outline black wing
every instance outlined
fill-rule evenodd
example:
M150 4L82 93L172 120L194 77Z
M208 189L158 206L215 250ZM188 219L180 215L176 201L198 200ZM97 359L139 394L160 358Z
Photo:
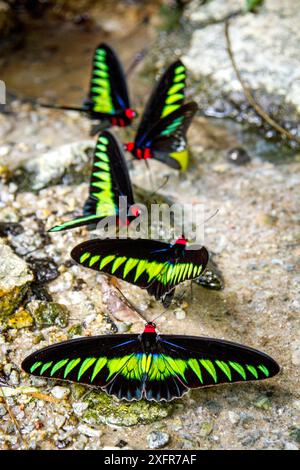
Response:
M125 335L111 335L80 338L55 344L33 353L27 357L22 363L23 370L31 374L38 376L69 381L100 387L110 394L129 400L142 399L142 381L132 373L137 365L138 354L142 352L139 335Z
M170 335L159 335L157 344L158 354L152 361L145 384L145 395L147 399L162 400L169 400L181 396L191 388L197 388L228 383L267 379L277 374L280 370L278 365L271 357L264 353L249 347L227 341L210 338Z
M184 171L186 170L188 163L189 155L187 145L186 133L198 108L196 103L192 102L179 107L176 111L169 114L165 117L159 120L141 140L136 142L137 148L150 148L154 158L162 161L172 167Z
M89 97L89 105L90 109L96 118L97 112L101 115L117 115L122 111L129 108L129 99L125 75L121 64L117 57L116 53L106 44L102 43L96 48L93 59L93 65Z
M105 217L118 215L119 199L122 195L127 197L127 206L129 207L134 204L132 188L125 158L122 150L115 137L109 131L104 131L99 135L95 149L89 191L89 197L85 203L83 210L83 216L53 227L48 231L55 232L70 229L81 226L96 224Z
M147 103L138 128L136 139L136 141L140 141L149 131L159 120L177 109L183 104L185 95L185 89L186 69L182 62L179 60L170 65L160 79L154 88Z
M172 290L181 282L198 277L202 273L206 266L208 259L208 251L203 247L198 250L186 250L184 255L178 260L174 254L174 245L169 244L158 241L141 239L133 240L129 239L119 240L108 240L94 239L82 243L76 246L71 253L71 257L76 261L86 267L99 271L105 272L123 280L129 282L142 288L147 288L149 293L159 299Z

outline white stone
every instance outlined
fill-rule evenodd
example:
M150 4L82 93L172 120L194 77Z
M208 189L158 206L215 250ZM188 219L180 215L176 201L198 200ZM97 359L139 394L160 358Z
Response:
M70 393L70 391L68 388L59 386L55 386L51 391L51 393L55 398L59 399L63 399L67 397Z
M100 437L102 433L100 430L92 428L85 424L82 424L78 426L78 430L80 433L85 435L89 437Z

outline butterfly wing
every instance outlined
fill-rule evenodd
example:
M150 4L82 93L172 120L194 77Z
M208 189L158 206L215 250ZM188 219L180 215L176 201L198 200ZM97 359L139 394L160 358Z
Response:
M198 277L204 270L208 260L208 251L203 247L198 250L186 250L184 256L178 260L174 254L174 245L152 240L139 239L135 240L128 239L120 240L107 240L93 239L82 243L76 246L71 253L71 257L77 262L96 271L102 271L128 282L143 288L147 288L149 294L155 296L156 299L160 299L166 294L174 289L181 282Z
M155 158L163 162L176 169L186 170L189 156L188 153L186 135L187 131L198 108L196 103L192 102L180 107L157 122L148 133L141 138L136 144L138 148L144 148L149 147L154 157Z
M156 122L157 122L162 118L174 111L182 105L184 100L186 69L182 62L179 60L170 65L160 79L154 88L146 106L138 128L136 139L137 142L141 140L142 136L146 135Z
M71 252L71 257L77 262L96 271L101 271L138 286L142 288L147 288L161 271L165 269L165 261L170 245L159 241L139 239L135 240L130 239L110 240L92 239L77 245Z
M165 262L164 269L159 272L153 281L149 286L147 290L149 294L154 296L157 300L160 299L164 300L167 297L166 294L172 293L176 286L183 282L197 278L203 273L208 262L209 256L207 249L204 247L195 250L191 249L185 250L184 255L178 259L174 256L169 258L169 260ZM169 301L166 304L167 307Z
M89 193L89 197L84 205L83 216L54 227L48 231L55 232L74 228L85 225L96 224L105 217L118 215L119 199L122 195L127 197L127 205L130 206L134 204L133 192L127 167L123 152L115 137L109 131L104 131L99 135L95 149L91 176Z
M158 401L163 400L170 400L181 396L191 388L197 388L225 383L242 382L266 379L276 375L280 370L278 364L269 356L257 350L238 344L217 339L174 335L159 335L157 343L157 354L153 354L144 387L145 398Z
M167 401L180 397L190 389L221 384L265 379L276 375L280 370L278 364L269 356L257 350L238 344L217 339L174 335L151 335L151 340L142 341L144 335L124 334L81 338L63 342L45 348L31 354L21 363L24 371L37 376L70 381L100 387L109 394L128 400L138 400L142 398L158 401Z
M138 335L124 334L122 335L111 335L80 338L55 344L33 353L24 359L22 363L22 369L27 372L36 376L69 381L100 387L108 393L128 400L141 399L143 386L136 367L138 355L142 352Z
M106 115L113 116L118 114L127 108L129 108L129 99L125 75L122 66L113 50L106 44L102 43L96 48L93 59L93 66L90 86L89 101L89 106L94 118L99 114L103 117Z

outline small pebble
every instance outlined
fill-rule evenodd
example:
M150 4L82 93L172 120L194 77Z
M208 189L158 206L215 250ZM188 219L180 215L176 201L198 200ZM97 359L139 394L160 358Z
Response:
M92 428L85 424L82 424L78 426L78 430L80 433L85 435L89 437L100 437L102 433L100 430Z
M174 314L177 320L184 320L186 318L186 314L184 310L180 308L178 308L174 310Z
M229 411L228 414L229 421L233 424L237 424L239 422L240 418L240 417L237 413L233 411Z
M15 386L19 385L20 381L19 376L19 374L17 370L12 370L11 374L10 375L10 383Z
M0 404L0 417L6 416L4 415L8 412L7 411L4 405L2 404Z
M156 431L152 431L154 432L150 432L147 436L147 440L148 446L151 449L156 449L161 448L168 444L170 439L168 434L164 432Z
M55 398L59 399L63 399L67 397L70 393L70 391L68 388L59 386L55 386L51 391L51 393Z
M288 442L286 442L284 446L284 449L287 450L299 450L298 446L292 443Z
M229 150L227 154L227 160L232 163L236 165L244 165L250 162L251 160L250 156L249 155L245 149L241 147L237 147Z
M81 416L83 413L88 407L88 403L82 402L74 402L72 405L73 410L74 412L77 416Z
M201 437L205 437L211 434L211 433L213 429L213 425L211 423L207 422L203 422L201 425L199 432L199 436Z
M267 410L271 407L271 403L270 400L266 397L261 397L256 401L254 405L258 408L265 409L263 410Z
M56 415L55 418L55 424L58 429L60 429L64 424L66 420L66 417L62 415Z

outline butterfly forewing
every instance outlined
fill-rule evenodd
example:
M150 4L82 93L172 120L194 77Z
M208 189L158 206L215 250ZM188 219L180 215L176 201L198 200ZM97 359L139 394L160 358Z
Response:
M132 189L127 167L123 152L115 137L109 131L104 131L99 135L95 149L89 191L89 197L86 202L83 209L83 216L54 227L49 231L54 232L91 224L95 224L105 217L115 216L118 214L119 200L120 196L126 196L128 207L134 204Z
M96 48L93 59L93 65L90 89L91 110L95 115L98 113L100 114L115 115L121 111L129 107L129 100L126 81L122 66L113 50L107 45L103 43Z
M161 119L177 109L184 103L186 71L182 62L179 60L170 65L162 76L153 90L151 95L147 103L137 131L136 142L139 143L143 137L147 134L153 125Z

